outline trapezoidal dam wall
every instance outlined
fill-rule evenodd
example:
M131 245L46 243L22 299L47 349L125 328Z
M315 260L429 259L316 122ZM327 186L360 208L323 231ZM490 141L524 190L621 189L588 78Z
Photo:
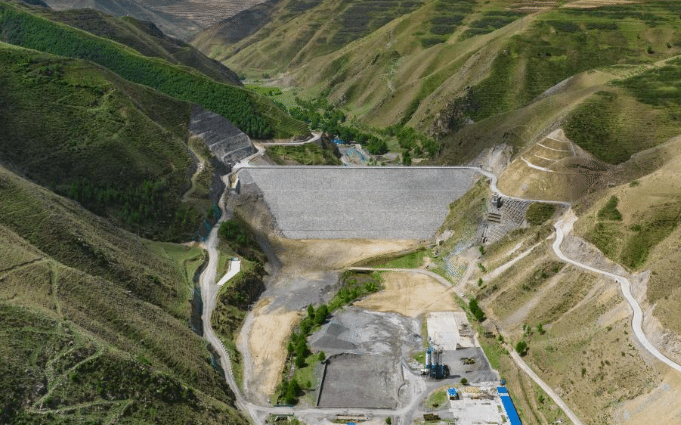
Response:
M255 184L263 192L264 198L284 236L291 239L427 239L432 237L443 222L449 210L448 206L471 188L477 174L473 169L446 167L254 167L239 170L238 175L242 185Z

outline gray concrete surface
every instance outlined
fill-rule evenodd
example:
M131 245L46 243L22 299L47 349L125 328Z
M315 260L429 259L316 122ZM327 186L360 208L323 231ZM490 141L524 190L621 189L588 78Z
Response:
M427 239L433 236L446 217L449 204L463 195L472 185L477 172L471 169L408 167L391 168L373 167L283 167L279 168L252 168L239 170L239 175L242 185L253 183L259 187L277 222L280 229L287 238L298 239L328 238L409 239Z
M400 371L400 364L394 358L387 356L341 354L328 359L326 377L319 401L319 407L390 408L396 408L398 404L398 390L402 383Z
M450 377L463 378L465 377L470 383L491 382L499 380L498 374L492 369L484 354L483 350L478 347L473 348L465 348L453 351L444 351L442 355L442 362L449 367ZM465 358L472 358L475 360L474 364L468 365L464 365L462 360Z
M402 357L408 358L412 352L416 352L422 349L422 342L420 334L420 321L394 313L381 313L352 307L348 307L345 311L336 314L318 331L310 337L311 346L316 349L324 351L328 355L343 353L366 354L392 357L397 361Z

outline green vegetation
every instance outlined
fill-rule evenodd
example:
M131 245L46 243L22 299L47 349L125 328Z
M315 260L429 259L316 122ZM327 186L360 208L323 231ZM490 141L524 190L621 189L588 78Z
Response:
M663 107L677 107L681 106L681 90L678 90L681 84L681 60L677 59L667 63L667 65L662 67L652 69L644 72L639 75L623 80L618 81L614 84L627 88L640 102L654 106ZM674 112L678 114L678 108L673 108Z
M476 2L472 0L459 1L451 0L439 0L435 2L435 12L438 15L430 19L430 34L437 36L435 37L425 37L420 40L424 48L435 44L446 41L447 36L452 34L475 8ZM430 40L437 42L427 41Z
M329 303L328 310L332 312L341 307L357 299L372 293L378 292L381 288L381 278L379 273L375 272L371 273L355 272L345 272L341 278L341 287L338 292Z
M375 265L376 268L402 268L409 269L418 268L423 265L424 258L429 252L425 249L420 249L406 255L396 258L386 263Z
M526 281L522 285L522 289L526 291L534 290L559 272L565 265L565 263L556 261L548 261L536 267Z
M489 11L483 13L483 16L479 19L469 24L469 28L461 35L460 40L464 40L473 36L489 33L497 29L501 28L522 17L526 14L515 11Z
M326 98L322 96L310 101L306 101L296 98L296 107L290 109L291 116L309 124L312 129L318 129L337 136L341 140L345 142L355 142L364 146L371 154L380 155L388 152L388 144L385 139L397 139L399 146L406 152L413 152L417 156L428 155L433 158L439 151L439 146L434 140L416 132L413 128L405 127L401 124L391 126L383 130L374 130L368 131L358 129L347 124L345 114L328 103ZM413 113L418 105L417 103L412 112Z
M33 15L4 2L0 7L0 23L4 39L13 44L53 54L90 60L111 70L127 80L148 86L181 100L198 103L205 108L225 116L235 125L251 136L256 138L283 137L306 131L303 127L270 102L258 95L240 88L218 82L191 70L174 66L163 60L145 57L132 50L111 41L62 25L58 25L46 19Z
M603 208L599 210L597 215L598 219L603 220L609 220L620 221L622 220L622 216L620 212L617 208L618 203L618 199L616 196L612 196L606 203Z
M192 46L172 37L168 37L159 30L157 26L147 20L142 21L129 16L119 18L91 9L79 9L56 11L47 8L43 10L32 10L32 12L53 21L62 23L117 42L132 48L145 56L161 58L173 64L177 64L193 68L217 81L230 84L240 85L238 77L233 71L218 62L207 57Z
M445 388L440 388L431 393L426 400L425 404L427 408L434 409L442 406L446 404L447 400L447 394Z
M0 339L3 350L0 365L0 422L11 424L95 423L104 419L122 422L183 424L189 422L216 424L228 417L234 423L246 423L233 406L233 397L220 372L211 366L211 358L204 341L190 330L192 276L202 258L200 251L194 248L145 241L104 221L76 204L0 168L0 250L2 257L0 296L0 320L5 327Z
M649 218L640 225L632 226L633 233L623 247L621 255L621 262L631 269L638 269L644 265L652 248L671 234L681 222L681 202L671 202L654 211Z
M481 308L480 308L476 299L475 298L471 298L468 306L471 312L477 321L480 322L484 321L486 318L484 313Z
M468 381L467 378L463 377L462 379L461 377L460 383L463 385L467 385Z
M532 225L540 225L544 223L554 215L556 209L555 204L552 204L535 202L530 205L526 212L526 218L528 222Z
M175 100L142 86L131 84L98 67L81 61L59 58L2 44L0 48L0 71L3 75L0 122L4 130L0 135L0 152L5 162L23 170L32 179L78 201L89 209L141 234L167 240L186 240L195 234L202 213L181 202L182 194L189 186L187 171L191 163L184 140L189 116L189 105Z
M222 241L226 243L241 256L251 261L264 264L265 260L265 256L257 242L254 235L245 222L239 219L231 219L226 221L222 222L218 230L218 235Z
M307 144L296 146L273 146L267 147L267 153L268 157L277 164L283 165L293 163L304 165L340 165L341 161L335 153L333 149L328 147L323 147L315 143L307 143Z
M516 352L522 356L526 355L529 348L527 343L523 340L521 340L516 344L515 348Z
M307 390L313 389L313 367L320 362L325 361L326 357L323 352L315 354L310 349L307 342L308 337L319 329L331 313L354 300L367 294L377 292L380 288L380 276L376 273L369 274L365 273L346 271L341 278L341 288L328 305L322 304L315 309L311 304L306 308L307 315L298 326L298 332L293 332L287 344L288 357L286 366L283 373L283 378L274 395L274 401L289 404L295 404L300 396ZM290 371L294 369L292 377Z

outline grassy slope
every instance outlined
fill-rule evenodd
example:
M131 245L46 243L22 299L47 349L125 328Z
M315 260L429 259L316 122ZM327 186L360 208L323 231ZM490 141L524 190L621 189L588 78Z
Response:
M293 119L269 101L258 94L218 82L186 67L171 65L164 60L142 56L133 50L117 43L62 24L57 24L33 14L26 8L3 2L0 6L0 21L3 31L3 39L11 43L59 55L88 59L106 67L128 80L149 86L176 98L201 104L205 108L223 115L248 134L255 137L287 137L308 131L303 124Z
M38 12L43 16L51 20L65 24L120 43L128 46L146 56L162 58L171 63L183 65L194 68L217 81L237 85L241 85L237 75L233 71L216 61L207 57L191 46L183 42L165 35L152 23L138 20L130 17L118 18L90 9L80 9L58 12L46 9Z
M81 202L95 212L108 216L143 234L166 239L186 239L193 234L198 224L198 214L180 204L181 195L188 187L191 161L185 141L189 116L189 104L168 97L145 87L130 83L99 67L83 61L61 58L1 44L0 49L0 67L2 71L0 94L0 106L3 131L0 135L0 149L4 162L11 165L35 181Z
M525 358L539 376L553 388L559 388L561 396L586 424L612 423L617 407L643 395L660 381L660 375L646 363L634 345L628 322L619 312L625 308L625 302L609 282L578 271L554 260L550 240L542 243L529 254L495 279L486 282L480 287L471 284L467 289L477 297L488 319L480 327L470 318L480 336L487 330L500 330L511 347L522 338L529 344L529 353ZM509 346L502 346L495 337L479 339L493 367L497 368L514 395L514 399L524 424L552 423L563 415L550 403L538 401L539 394L546 397L515 365L505 351ZM480 261L492 270L549 236L551 232L551 222L515 232L488 247ZM461 229L470 221L482 220L483 213L479 211L480 189L476 188L456 202L446 228ZM476 269L468 282L476 282L482 273ZM454 245L461 237L457 234L444 247ZM540 322L546 332L542 335L535 329ZM526 323L533 330L527 335L523 329Z
M321 165L340 165L341 161L335 154L333 147L323 147L315 143L304 144L306 145L292 146L275 146L267 147L267 154L270 159L277 164L283 165L284 164Z
M118 423L161 422L246 423L232 407L233 397L220 374L210 367L209 354L200 338L189 330L189 299L192 285L190 275L201 255L199 250L168 244L151 249L138 238L111 225L67 200L22 179L2 168L0 172L0 249L3 254L0 263L0 313L4 327L0 352L1 380L0 423L68 423L118 418Z
M642 4L618 5L587 10L557 9L555 5L538 3L534 14L526 15L521 6L501 1L452 6L443 1L428 2L371 33L339 47L332 45L334 19L327 19L331 15L342 16L343 12L322 1L317 7L298 12L289 10L293 2L282 2L270 23L254 34L234 44L227 44L214 51L214 55L232 66L255 73L289 71L309 95L323 93L369 125L386 126L407 119L412 127L438 135L454 134L443 138L443 162L460 162L475 157L482 147L501 140L520 146L565 116L563 112L582 102L596 83L579 81L573 94L541 105L528 103L546 90L567 78L587 70L617 64L646 64L679 54L681 39L678 35L677 2L647 2ZM622 121L644 113L658 123L658 113L632 105L626 93L616 113ZM646 138L651 134L637 124L625 125L624 139ZM297 43L294 57L280 56L279 43ZM478 123L459 131L468 116ZM429 39L439 37L443 41L431 45ZM438 27L444 21L450 22L447 30ZM661 133L652 145L666 138ZM211 47L220 40L210 39ZM513 125L518 118L525 122ZM472 88L465 97L467 85Z
M675 138L654 151L658 161L647 159L655 163L662 162L662 166L651 173L632 181L598 193L598 197L581 206L580 219L575 225L576 232L594 244L607 256L635 272L650 270L650 278L646 295L647 301L656 306L652 313L661 320L663 327L681 335L681 323L676 312L681 305L681 293L677 285L678 263L681 258L677 247L681 238L681 188L677 178L681 165L680 157L681 141ZM598 214L613 195L618 199L616 209L621 213L621 221L616 215ZM635 158L630 161L635 169L640 158Z

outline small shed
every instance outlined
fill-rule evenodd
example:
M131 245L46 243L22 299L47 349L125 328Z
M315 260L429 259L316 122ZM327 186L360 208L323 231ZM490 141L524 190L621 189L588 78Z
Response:
M454 388L449 388L447 391L447 393L450 401L451 400L457 400L459 399L459 395L456 389Z

